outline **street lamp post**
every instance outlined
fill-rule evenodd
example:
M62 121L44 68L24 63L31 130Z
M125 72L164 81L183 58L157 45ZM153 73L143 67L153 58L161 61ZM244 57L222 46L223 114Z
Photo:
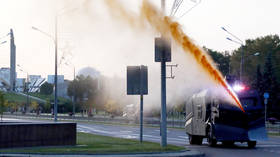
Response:
M0 44L1 45L6 43L8 41L2 41Z
M54 38L55 46L55 71L54 82L55 92L54 90L55 94L54 107L54 120L56 123L57 119L57 43L58 45L57 40L57 16L56 14L55 21L55 40Z
M78 8L70 8L72 9L66 8L64 8L59 11L61 12L58 12L55 16L55 36L54 38L50 35L47 33L46 33L35 27L32 27L32 29L36 30L46 35L52 39L55 45L55 68L54 85L55 90L54 93L55 91L54 95L55 97L54 104L54 120L56 123L57 119L57 89L58 89L57 86L57 55L58 47L57 32L58 20L58 16L59 16L67 12L68 11L73 11L77 9Z
M259 52L255 52L255 53L247 56L243 58L243 61L245 61L249 58L253 56L259 56L261 54Z
M242 83L242 79L243 65L244 49L243 50L244 45L242 40L233 34L223 27L221 27L222 30L226 32L230 35L236 39L237 40L234 40L228 37L226 39L230 41L241 45L241 56L240 67L240 71L239 78Z
M54 84L54 98L55 96L54 101L54 120L56 123L57 119L57 46L58 48L57 44L58 46L57 37L57 16L56 14L55 21L55 37L53 38L52 36L45 32L35 27L32 27L32 29L33 29L40 32L45 35L49 37L53 40L55 47L55 69Z
M27 74L26 79L26 84L25 82L26 90L26 103L24 107L24 113L26 113L27 108L29 101L29 86L28 88L29 82L28 84L29 80L29 78L28 80L29 76L28 72L23 70L21 66L18 64L17 65L20 69L19 70L26 73Z

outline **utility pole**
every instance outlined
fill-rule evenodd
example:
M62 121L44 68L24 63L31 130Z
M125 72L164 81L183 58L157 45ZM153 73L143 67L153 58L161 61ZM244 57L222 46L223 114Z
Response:
M165 0L161 0L161 8L163 13L165 13Z
M15 91L16 79L16 65L15 67L16 63L16 45L14 43L14 36L13 31L14 30L10 29L10 91L14 91L13 92Z
M167 138L166 115L166 62L165 57L166 59L165 53L162 53L161 56L161 122L160 129L161 141L161 145L162 147L166 147L167 145ZM165 12L165 0L161 0L161 8L164 15Z
M244 51L243 44L241 44L241 55L240 68L240 79L239 77L241 84L242 82L243 78L242 80L243 68L244 55Z
M57 40L57 16L56 14L55 21L55 70L54 83L55 91L54 95L55 93L54 98L55 96L54 105L54 120L56 123L57 119L57 108L58 108L57 104L58 106L57 101L57 49L58 45Z
M74 91L73 96L73 118L75 115L75 87L74 89L73 93ZM75 65L74 68L74 75L73 82L75 86L75 83L74 83L76 75L75 74Z

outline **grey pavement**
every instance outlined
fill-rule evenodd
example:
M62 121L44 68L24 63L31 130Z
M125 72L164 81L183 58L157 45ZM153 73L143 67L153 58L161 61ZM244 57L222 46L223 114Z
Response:
M30 154L0 154L0 156L15 157L55 157L53 156L60 157L204 157L204 154L198 151L182 151L182 152L158 153L150 153L132 154L113 154L105 155L101 154L91 155L70 155L57 155L59 154L52 155L48 155Z

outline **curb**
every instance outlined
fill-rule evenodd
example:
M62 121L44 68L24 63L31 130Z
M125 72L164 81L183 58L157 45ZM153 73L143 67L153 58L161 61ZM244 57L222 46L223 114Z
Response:
M13 153L0 153L0 156L11 157L55 157L53 156L58 157L204 157L205 155L205 154L198 151L188 150L186 151L173 152L159 153L146 153L128 154L88 154L75 154L71 155L69 154L64 154L60 155L58 154L33 154L25 153L27 154Z

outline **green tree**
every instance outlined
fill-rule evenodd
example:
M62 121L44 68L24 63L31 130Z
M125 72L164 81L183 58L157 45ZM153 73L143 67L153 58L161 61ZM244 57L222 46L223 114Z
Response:
M121 115L121 111L122 111L121 107L116 101L112 100L108 100L106 104L104 106L107 113L108 113L113 117L119 115Z
M264 86L263 75L261 71L261 67L259 64L257 67L256 76L256 80L255 78L253 86L255 90L256 88L260 94L261 95L263 95L264 91Z
M268 116L272 115L276 115L273 113L279 114L277 110L279 109L279 104L277 104L278 102L277 98L278 84L275 75L274 69L272 63L272 54L270 53L268 53L268 55L266 58L266 60L264 68L263 83L264 81L264 91L269 93L270 94L270 98L268 104Z
M17 112L18 108L18 104L15 102L8 102L7 106L10 108L11 113Z
M244 45L233 52L231 59L231 68L234 74L238 76L240 67L240 63L241 53L243 49L244 54L243 75L242 79L244 83L250 85L257 90L259 90L261 95L265 92L269 92L270 96L268 104L268 112L269 116L275 116L280 118L280 114L278 113L280 110L280 104L278 103L280 98L280 91L279 87L280 77L280 66L279 62L280 58L280 40L278 35L267 35L269 36L259 37L260 38L246 40L245 45ZM255 56L256 53L259 53L259 55ZM257 70L257 75L255 74Z
M266 58L270 52L272 56L271 60L272 68L273 66L275 72L275 76L279 83L280 79L280 67L278 61L279 63L280 57L280 40L278 35L269 35L267 36L261 37L254 39L250 39L246 40L245 45L241 47L240 47L232 53L231 60L231 68L233 73L237 76L239 76L240 68L241 54L242 50L244 54L243 71L243 77L242 77L245 83L249 84L254 82L255 78L255 74L258 64L262 67L264 67L265 66ZM256 53L259 53L259 55L255 56Z
M2 122L3 113L5 109L5 102L4 95L0 90L0 108L1 120Z
M44 105L44 108L45 112L49 113L51 110L51 106L50 99L48 99Z
M68 96L73 97L74 99L74 103L85 110L86 110L90 111L93 107L94 102L97 94L97 79L93 79L92 77L88 76L86 77L82 75L80 75L76 77L75 80L71 81L69 84L67 91Z
M268 53L268 57L267 55L266 60L264 68L264 88L267 92L272 93L277 89L274 88L277 88L277 84L274 71L272 64L272 57L271 53Z
M38 113L39 108L39 104L35 101L32 101L30 106L33 111L37 113Z
M216 66L217 66L219 70L224 76L229 74L230 73L229 69L230 71L230 57L229 52L221 52L215 51L211 49L209 49L205 47L204 48L208 53L216 64Z
M47 82L45 82L40 88L40 93L45 95L49 95L53 93L53 85Z

